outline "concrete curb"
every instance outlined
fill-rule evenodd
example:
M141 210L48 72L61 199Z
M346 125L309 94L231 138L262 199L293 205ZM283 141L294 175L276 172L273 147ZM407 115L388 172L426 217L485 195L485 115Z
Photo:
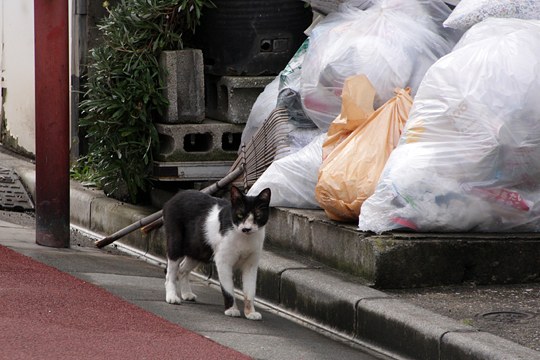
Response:
M359 232L355 225L338 223L330 220L320 211L299 209L273 208L271 218L267 226L267 243L290 250L293 250L320 261L335 269L364 278L377 288L407 288L456 284L468 281L473 281L479 284L523 283L540 280L538 269L538 260L540 256L540 235L536 233L435 233L391 232L379 235L366 232Z
M362 342L390 353L397 357L429 360L438 359L503 359L522 360L540 359L540 353L510 341L463 324L451 319L394 298L360 283L358 279L335 271L315 262L283 255L266 250L261 262L258 283L258 293L259 297L287 310L312 319ZM70 193L71 219L74 224L100 234L111 234L156 210L130 205L105 197L101 192L85 188L72 181ZM153 256L163 257L165 253L162 229L145 235L137 231L118 241ZM30 163L8 162L3 161L4 166L8 165L18 173L31 193L35 187L35 177Z
M384 293L359 283L357 279L332 270L319 263L288 258L266 250L260 264L257 293L259 297L274 304L335 329L354 338L402 357L431 360L436 359L540 359L540 354L530 349L496 336L480 331L451 319L391 297ZM88 193L95 191L79 188L71 189L71 209L89 204L91 214L89 223L78 223L78 225L102 234L109 234L155 211L123 203L97 194L89 201ZM159 257L165 257L164 237L161 229L145 235L137 231L119 242Z

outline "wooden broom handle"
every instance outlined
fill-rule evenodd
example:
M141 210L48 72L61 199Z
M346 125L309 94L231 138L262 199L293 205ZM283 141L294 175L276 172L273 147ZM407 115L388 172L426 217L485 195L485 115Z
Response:
M142 227L143 232L147 233L159 227L163 224L163 210L159 211L141 219L134 223L118 231L113 234L95 242L96 247L101 248L110 244L122 237ZM203 193L211 194L226 186L231 183L241 175L244 170L244 165L241 164L217 182L201 190Z

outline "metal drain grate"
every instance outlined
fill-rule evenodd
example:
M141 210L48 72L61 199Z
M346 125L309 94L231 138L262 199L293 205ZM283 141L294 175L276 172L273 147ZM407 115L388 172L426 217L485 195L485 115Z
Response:
M519 311L495 311L493 312L489 312L478 315L479 318L492 322L507 323L521 323L526 321L535 317L535 314L527 312Z
M14 211L34 210L34 205L26 190L22 184L18 175L13 170L0 167L0 209Z

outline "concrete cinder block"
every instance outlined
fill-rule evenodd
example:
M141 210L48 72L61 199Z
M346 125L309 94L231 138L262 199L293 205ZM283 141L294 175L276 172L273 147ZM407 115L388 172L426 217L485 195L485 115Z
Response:
M208 182L212 182L219 181L228 174L234 162L232 161L188 161L184 162L154 162L153 171L153 178L162 181L183 181Z
M259 95L264 89L275 77L273 76L224 76L220 77L209 75L205 77L206 92L206 114L210 118L236 124L244 124L246 123L254 103Z
M184 123L202 123L205 117L204 80L204 68L202 51L198 49L186 49L175 51L165 51L161 53L160 60L160 65L164 73L165 87L163 91L165 96L170 103L162 120L163 123L171 124Z
M155 124L160 138L160 153L155 155L155 160L165 162L208 161L230 161L236 159L241 137L243 126L239 125L226 123L213 120L207 120L200 124Z

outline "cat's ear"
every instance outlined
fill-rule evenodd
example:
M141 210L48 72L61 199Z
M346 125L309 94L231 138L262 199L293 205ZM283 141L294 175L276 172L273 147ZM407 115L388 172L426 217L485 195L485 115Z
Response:
M261 191L257 197L260 200L269 204L270 202L271 195L271 191L270 188L265 188L265 189Z
M230 195L231 199L231 203L234 204L239 203L237 202L242 201L243 197L243 195L241 191L235 186L233 186L235 185L231 186Z

